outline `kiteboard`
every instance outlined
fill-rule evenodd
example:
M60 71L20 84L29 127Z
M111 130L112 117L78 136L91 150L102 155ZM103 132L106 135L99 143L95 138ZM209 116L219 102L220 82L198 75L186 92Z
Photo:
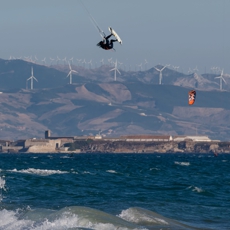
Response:
M116 30L113 30L110 26L109 28L109 32L110 31L112 35L113 33L113 35L117 40L121 45L122 43L122 41L118 34L114 31Z

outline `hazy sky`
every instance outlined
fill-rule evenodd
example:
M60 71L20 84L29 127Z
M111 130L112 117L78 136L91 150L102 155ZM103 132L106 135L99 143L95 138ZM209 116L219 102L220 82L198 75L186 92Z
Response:
M115 44L116 51L105 51L96 46L101 38L90 19L88 14L83 7L80 0L5 0L1 0L0 15L1 41L1 53L0 58L7 59L11 56L17 57L36 56L40 62L45 56L47 60L54 58L74 57L74 63L79 59L92 60L94 66L99 66L102 58L106 61L110 58L116 59L133 69L138 65L147 61L146 67L150 68L158 64L169 64L180 67L180 71L187 73L189 68L198 67L199 73L210 72L211 67L218 66L230 74L230 0L110 0L82 0L89 11L103 31L109 35L108 26L113 27L123 40L123 45Z

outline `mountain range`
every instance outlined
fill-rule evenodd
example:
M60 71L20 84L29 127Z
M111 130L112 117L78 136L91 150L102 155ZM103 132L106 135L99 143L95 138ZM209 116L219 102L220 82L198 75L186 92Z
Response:
M159 86L159 72L153 67L144 71L126 71L120 68L114 82L114 72L110 71L113 67L109 65L103 65L97 68L87 68L71 64L72 68L78 72L72 76L73 83L69 85L69 80L66 76L69 72L69 65L57 65L47 66L21 60L6 60L0 59L0 109L0 139L19 140L29 138L44 138L44 130L51 130L52 136L72 136L101 134L106 136L117 137L121 135L137 134L194 135L206 135L213 139L228 140L230 132L230 106L229 102L230 94L230 79L224 75L227 84L223 83L223 90L219 90L219 73L210 73L200 74L196 73L186 74L176 71L168 67L163 70L162 84ZM197 93L196 103L192 106L188 106L188 93L190 89L195 89ZM34 75L38 81L34 81L34 89L30 90L31 67ZM159 64L156 68L162 68Z

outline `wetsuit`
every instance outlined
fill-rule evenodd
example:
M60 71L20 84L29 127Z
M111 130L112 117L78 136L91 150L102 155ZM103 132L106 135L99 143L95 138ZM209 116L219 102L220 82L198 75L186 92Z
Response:
M113 47L113 42L114 42L118 41L113 39L109 40L109 38L114 34L111 34L106 37L104 37L104 40L99 42L97 45L98 46L99 46L104 49L107 50L114 48Z

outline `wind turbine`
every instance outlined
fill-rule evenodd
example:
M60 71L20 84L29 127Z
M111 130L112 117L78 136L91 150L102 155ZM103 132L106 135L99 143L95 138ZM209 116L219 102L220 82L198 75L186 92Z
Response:
M82 63L84 66L85 69L85 64L87 63L85 59L82 61Z
M33 90L33 80L36 80L38 83L38 81L33 75L33 67L31 67L31 77L27 79L27 81L31 80L31 85L30 89Z
M119 64L121 69L123 68L121 66L124 64L118 61L118 65Z
M192 69L189 67L188 74L189 74L193 73Z
M72 69L70 63L68 61L70 71L69 72L67 76L66 75L66 79L68 77L70 77L70 83L68 84L72 84L72 73L79 73L77 71L73 70Z
M62 59L63 63L64 66L67 62L67 58L66 57Z
M92 61L91 59L88 63L88 68L91 69L92 67Z
M37 55L34 56L35 60L34 62L36 63L37 60L38 62L38 58L35 56Z
M61 60L57 55L57 59L56 62L58 66L59 64L60 59Z
M175 71L179 71L177 70L181 67L177 66L172 66Z
M144 64L140 63L138 66L140 67L140 71L142 71L142 65Z
M100 61L102 67L103 64L104 66L104 59L103 59Z
M116 73L117 71L120 75L121 74L117 67L117 59L115 63L114 61L114 68L109 71L113 71L114 69L114 81L116 81Z
M224 81L226 85L227 84L225 80L223 77L223 70L222 68L221 75L217 77L214 78L219 78L220 80L220 90L222 90L222 81Z
M108 61L110 64L109 65L111 66L113 62L112 59L112 57L108 59Z
M197 67L197 65L193 70L194 72L198 72L199 71Z
M148 63L148 62L145 58L144 62L145 70L146 72L146 68Z
M74 57L73 57L68 60L72 63L70 64L73 64L73 61Z
M46 56L43 60L42 58L42 62L45 66L46 64Z
M55 59L50 57L50 62L51 60L50 65L52 65L52 64Z
M162 72L165 68L169 66L170 65L165 65L165 66L160 69L159 69L155 67L154 67L159 73L159 83L161 86L162 80Z

